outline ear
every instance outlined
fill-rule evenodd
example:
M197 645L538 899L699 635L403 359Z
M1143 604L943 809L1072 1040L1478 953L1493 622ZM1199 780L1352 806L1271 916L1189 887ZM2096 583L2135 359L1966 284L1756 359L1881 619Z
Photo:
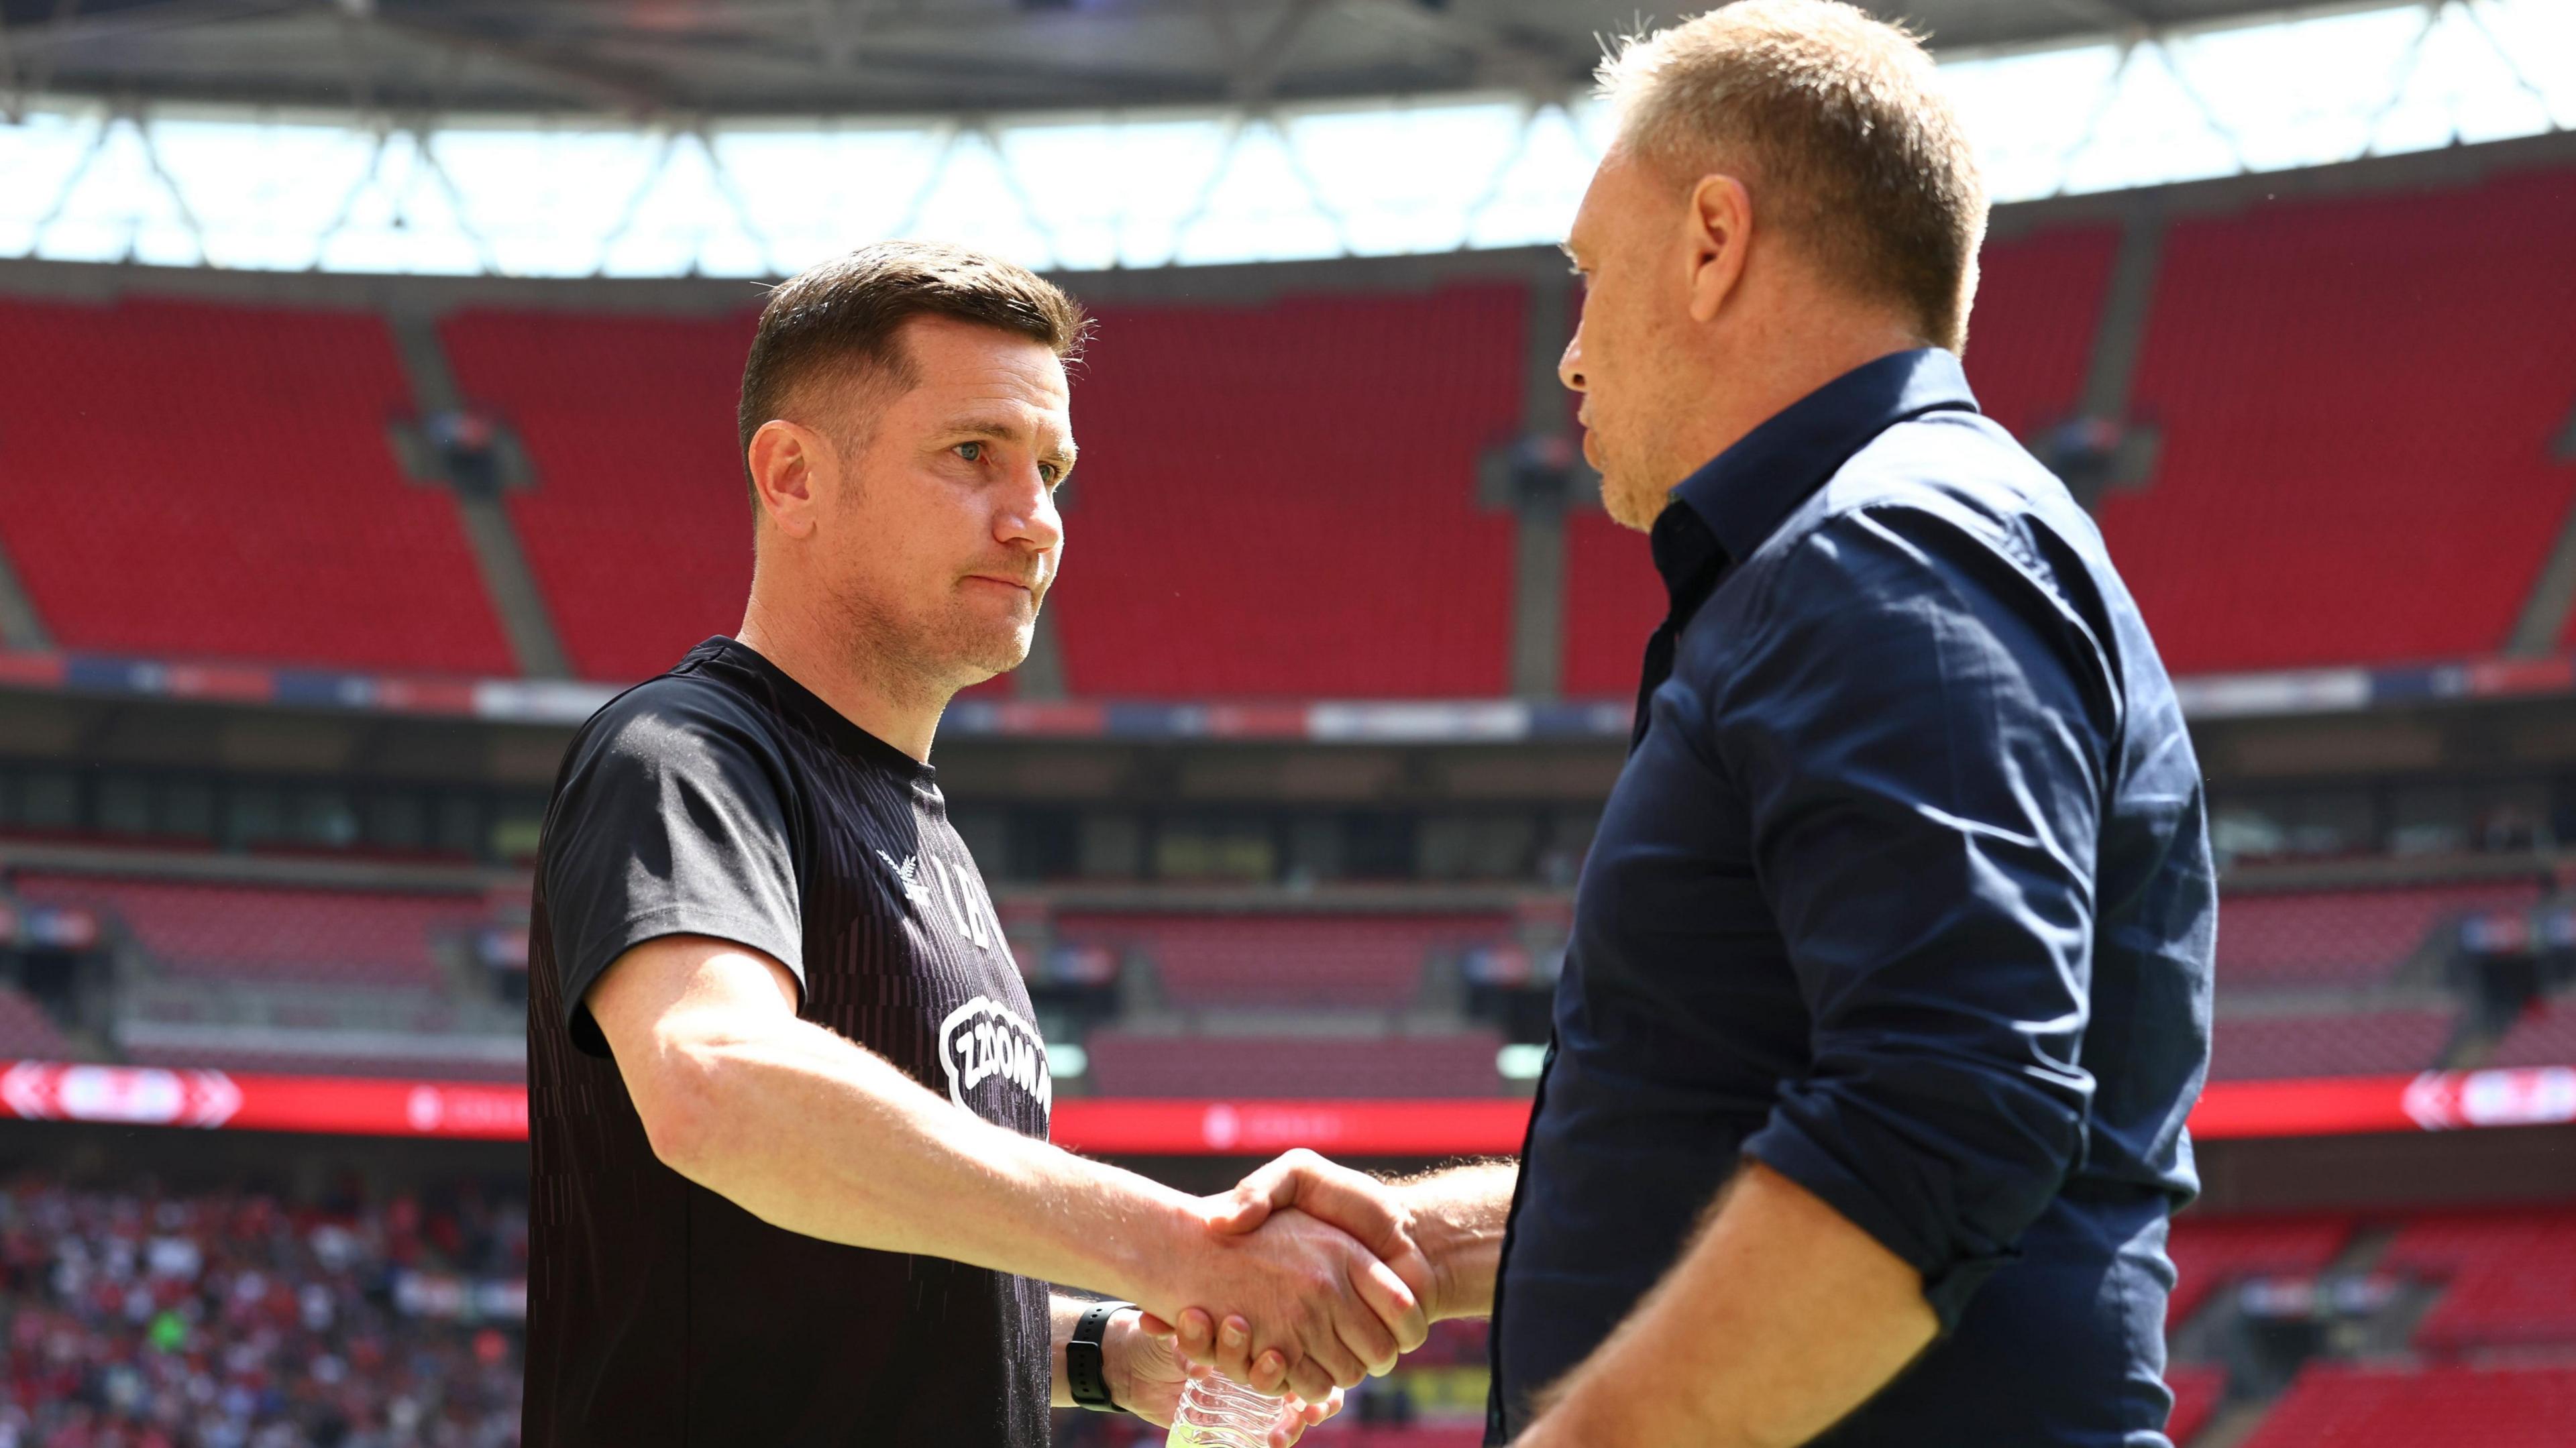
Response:
M1737 286L1745 266L1753 224L1749 193L1743 182L1734 176L1705 175L1693 186L1685 210L1690 317L1701 324L1713 320Z
M813 429L782 419L771 419L756 431L747 454L748 471L767 519L788 537L803 538L816 527L817 471L829 471L837 462L828 442Z

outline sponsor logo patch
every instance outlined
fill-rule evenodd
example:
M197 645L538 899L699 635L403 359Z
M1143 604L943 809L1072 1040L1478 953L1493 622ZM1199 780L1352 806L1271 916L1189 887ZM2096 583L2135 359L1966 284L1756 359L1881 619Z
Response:
M1051 1106L1052 1087L1043 1038L1035 1028L1004 1005L979 994L947 1015L939 1031L939 1050L952 1101L968 1110L967 1093L995 1078L1010 1082L1033 1098L1043 1110Z

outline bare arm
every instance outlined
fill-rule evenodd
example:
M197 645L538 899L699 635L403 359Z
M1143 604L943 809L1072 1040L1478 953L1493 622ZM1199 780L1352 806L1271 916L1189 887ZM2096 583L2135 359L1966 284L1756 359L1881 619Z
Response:
M881 1057L794 1014L795 981L781 964L747 947L704 937L669 936L634 947L613 963L586 997L660 1160L775 1226L832 1242L943 1258L1113 1294L1167 1315L1215 1293L1303 1364L1297 1381L1315 1397L1393 1363L1397 1348L1421 1341L1421 1313L1404 1282L1342 1233L1300 1215L1274 1243L1209 1230L1210 1209L1173 1189L987 1123L927 1090Z
M1412 1235L1427 1258L1432 1274L1431 1295L1424 1305L1432 1319L1485 1317L1491 1314L1507 1219L1518 1176L1517 1162L1501 1160L1469 1164L1393 1183L1399 1199L1410 1220Z
M1786 1176L1750 1163L1720 1196L1709 1221L1674 1268L1587 1362L1547 1395L1547 1410L1517 1442L1520 1448L1602 1443L1730 1448L1785 1448L1811 1440L1877 1392L1933 1340L1938 1326L1917 1270Z

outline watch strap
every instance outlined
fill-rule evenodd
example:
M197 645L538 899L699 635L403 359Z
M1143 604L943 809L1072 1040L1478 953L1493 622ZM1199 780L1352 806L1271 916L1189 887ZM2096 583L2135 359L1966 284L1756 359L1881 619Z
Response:
M1067 1384L1075 1405L1094 1411L1123 1413L1129 1411L1115 1402L1107 1381L1103 1345L1109 1321L1119 1312L1134 1307L1132 1303L1111 1300L1094 1303L1080 1316L1067 1342L1065 1353Z

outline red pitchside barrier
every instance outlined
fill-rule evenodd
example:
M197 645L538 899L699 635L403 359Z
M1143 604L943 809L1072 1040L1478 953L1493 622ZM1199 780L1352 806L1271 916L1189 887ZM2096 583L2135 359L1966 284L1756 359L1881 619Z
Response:
M527 1136L527 1092L516 1086L17 1061L0 1068L0 1117L376 1136L522 1140ZM1054 1104L1053 1140L1096 1154L1267 1156L1299 1145L1351 1156L1431 1156L1516 1153L1530 1108L1522 1100L1164 1100L1076 1098ZM2222 1083L2209 1086L2190 1119L2191 1130L2202 1139L2289 1137L2576 1122L2576 1066L2390 1076Z

